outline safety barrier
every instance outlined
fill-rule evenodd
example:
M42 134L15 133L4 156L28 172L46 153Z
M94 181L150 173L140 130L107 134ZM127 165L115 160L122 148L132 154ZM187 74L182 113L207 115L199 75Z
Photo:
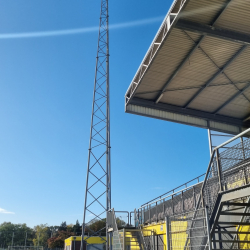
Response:
M183 214L166 217L167 237L167 250L183 250L187 249L198 250L202 249L204 250L208 249L211 245L211 240L208 233L210 229L209 226L208 219L207 208L203 208L192 212L183 213Z
M250 183L250 139L246 139L220 153L219 149L232 142L250 131L250 128L248 130L222 144L214 149L211 157L206 175L201 192L202 197L201 202L202 200L201 206L208 206L209 210L209 215L211 216L215 204L219 193L225 191L232 190L236 188L245 186Z
M205 176L205 173L188 182L176 188L161 196L141 206L137 211L137 215L139 219L139 224L148 224L153 222L157 222L163 220L165 220L165 216L169 216L179 214L185 212L194 210L199 199L201 189L203 181L200 181L201 178ZM194 183L195 180L198 183L188 186L189 183Z
M250 139L246 139L220 153L219 149L241 137L250 132L250 128L242 133L232 138L214 149L212 153L206 174L200 176L144 204L136 211L139 220L139 224L149 224L153 222L158 222L164 220L166 216L177 215L186 212L193 211L197 208L200 208L208 206L208 214L211 215L219 192L230 190L250 184ZM195 179L198 183L188 186L188 184L192 183ZM200 179L205 176L204 181L200 181Z

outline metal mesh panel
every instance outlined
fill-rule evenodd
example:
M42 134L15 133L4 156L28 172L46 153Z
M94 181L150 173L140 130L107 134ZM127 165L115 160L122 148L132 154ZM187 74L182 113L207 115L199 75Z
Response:
M221 182L221 191L224 191L234 189L246 185L250 183L250 139L247 139L224 151L218 154L218 161L215 154L211 163L211 167L208 173L207 179L205 180L205 184L202 192L204 204L209 207L209 214L211 215L217 198L220 191L220 181L219 174L218 170L220 170Z
M144 236L145 246L146 249L148 250L152 250L153 249L152 244L152 236Z
M119 231L114 231L113 234L113 249L116 250L122 250L123 248L123 233Z
M153 222L164 220L166 216L170 216L176 214L180 214L184 212L191 211L194 209L197 203L200 193L202 185L202 183L193 186L189 188L187 188L183 191L178 192L175 194L171 195L166 198L159 201L152 205L143 208L142 210L144 221L143 219L142 223L147 224Z
M160 250L164 250L165 248L164 243L164 239L162 238L166 235L158 235L154 236L156 237L155 243L156 241L156 245L155 249Z
M157 220L157 210L155 205L153 206L151 206L150 213L150 218L151 216L150 221L151 222L156 222Z
M149 213L149 209L148 208L144 208L144 212L143 210L144 216L144 223L150 223Z
M157 204L157 217L158 221L164 220L164 205L162 201L160 204Z
M216 159L214 159L211 165L211 168L209 172L207 177L205 186L203 190L203 194L204 204L208 206L209 208L209 214L211 214L220 189L219 184L219 179L218 175Z
M205 212L205 209L200 209L195 211L185 213L169 217L168 223L169 231L169 243L170 249L175 250L181 250L186 249L195 250L208 249L208 245L207 243L208 239L207 234L207 224Z
M123 248L123 234L120 229L120 231L118 231L117 223L116 222L116 218L115 214L114 209L110 211L109 212L107 215L107 227L109 228L113 228L113 250L122 250Z
M222 183L225 190L228 190L243 186L249 183L250 179L249 180L250 160L250 140L248 139L228 149L221 153L219 157L221 171L222 173L221 179L222 177Z

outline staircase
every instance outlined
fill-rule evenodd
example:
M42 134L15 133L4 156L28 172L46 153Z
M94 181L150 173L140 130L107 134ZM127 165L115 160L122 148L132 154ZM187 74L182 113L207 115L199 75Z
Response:
M212 227L210 233L211 233L212 249L250 249L250 224L249 220L250 216L250 186L245 188L239 189L234 191L219 195L218 199L220 200L216 213L214 213L210 220Z
M210 236L211 242L210 249L250 249L250 168L250 139L248 139L220 153L219 152L219 146L213 151L201 192L201 201L198 207L208 207L208 213L210 228ZM223 146L227 144L226 142Z
M135 232L134 233L135 237L137 240L138 244L140 248L140 250L149 250L149 248L150 244L146 244L142 229L140 223L139 212L138 214L136 210L134 211L135 219L135 224L138 230ZM142 214L141 215L142 217Z
M116 222L116 218L115 213L113 208L108 214L107 221L108 226L108 230L114 231L113 232L113 240L112 245L113 245L112 249L115 250L123 250L125 249L124 246L123 234L121 234L118 230L117 224Z

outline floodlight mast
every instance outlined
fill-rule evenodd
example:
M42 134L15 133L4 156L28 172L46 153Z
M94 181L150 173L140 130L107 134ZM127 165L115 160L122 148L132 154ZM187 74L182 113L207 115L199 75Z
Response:
M109 25L108 4L108 0L101 0L101 6L99 30L96 62L94 88L93 97L91 123L88 159L86 183L84 209L82 229L81 250L84 250L84 245L89 237L96 236L100 237L106 244L106 250L110 249L111 242L107 229L107 219L108 213L111 208L111 175L110 152L110 113L109 90ZM100 231L95 231L88 226L97 220L105 220L105 225ZM106 230L106 239L100 234ZM88 236L84 239L85 232L88 232ZM89 222L88 219L92 219Z

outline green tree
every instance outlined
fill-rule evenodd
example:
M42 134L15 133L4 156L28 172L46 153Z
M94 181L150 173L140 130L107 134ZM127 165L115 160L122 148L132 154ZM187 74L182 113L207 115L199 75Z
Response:
M100 231L100 233L105 233L106 231L105 226L106 228L106 217L105 219L97 220L93 220L89 223L88 223L86 228L85 226L85 233L90 233L91 235L92 231L96 232Z
M32 245L32 240L34 236L33 230L30 228L25 224L13 224L10 222L5 222L1 224L0 225L0 246L7 247L12 245L12 237L13 239L13 245L16 246L24 246L25 244L26 233L27 233L26 246L28 246Z
M66 221L64 222L62 222L58 229L58 231L67 231L67 225Z
M126 226L126 222L119 218L116 218L117 227L120 228L125 227Z
M35 235L34 240L33 238L33 242L34 246L40 246L47 247L47 242L50 236L49 234L50 232L49 228L47 224L40 224L42 225L38 225L34 227Z
M49 238L48 241L48 247L51 248L62 248L64 247L64 243L65 239L67 239L69 237L74 235L74 233L69 231L58 231L57 236L55 237Z
M101 231L99 232L101 233L105 233L106 231L106 217L105 219L97 220L93 220L89 223L85 229L85 233L92 233L91 230L95 232ZM116 221L118 228L121 228L126 226L126 222L119 218L116 218Z
M59 226L49 226L48 228L48 232L49 238L55 237L57 234Z
M81 235L82 231L82 227L81 227L79 222L77 219L75 226L74 224L73 229L74 235Z

